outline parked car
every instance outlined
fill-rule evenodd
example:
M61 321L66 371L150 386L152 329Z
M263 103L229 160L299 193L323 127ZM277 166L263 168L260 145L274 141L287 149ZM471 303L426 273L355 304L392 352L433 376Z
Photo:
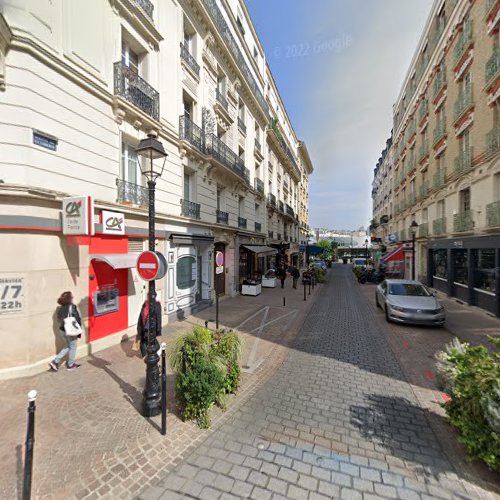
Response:
M367 259L365 258L354 258L352 262L352 266L353 268L358 267L366 268L367 264Z
M327 266L325 262L323 261L316 261L312 263L312 266L316 268L320 268L321 269L326 270Z
M386 318L388 322L392 321L396 322L414 324L423 324L441 326L445 323L445 310L432 292L420 282L411 280L387 279L377 286L375 298L377 307L381 307L385 312Z

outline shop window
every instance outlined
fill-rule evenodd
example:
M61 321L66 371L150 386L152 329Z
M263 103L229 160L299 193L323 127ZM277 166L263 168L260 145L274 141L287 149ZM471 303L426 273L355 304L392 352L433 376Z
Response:
M447 277L447 251L448 250L444 249L434 251L433 256L433 276L444 279L448 278Z
M454 283L468 285L468 254L466 249L461 249L459 250L454 250L452 253L452 261L454 272Z
M474 280L473 284L474 288L495 294L496 289L495 282L495 249L476 249L472 251L472 259L474 274Z
M196 280L196 261L194 257L189 256L185 256L178 259L176 267L176 285L179 290L183 290L192 288L195 284Z

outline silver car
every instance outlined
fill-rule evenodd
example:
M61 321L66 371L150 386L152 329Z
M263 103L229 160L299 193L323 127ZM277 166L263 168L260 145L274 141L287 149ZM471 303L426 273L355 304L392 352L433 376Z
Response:
M396 279L387 279L377 286L375 299L377 307L381 307L385 312L387 321L392 321L404 323L433 325L442 326L445 321L445 309L438 301L433 293L428 290L423 284L417 281Z

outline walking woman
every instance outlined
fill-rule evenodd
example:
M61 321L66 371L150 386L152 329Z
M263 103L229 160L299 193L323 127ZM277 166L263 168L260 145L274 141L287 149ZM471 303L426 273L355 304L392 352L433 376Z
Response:
M60 325L59 329L66 345L49 364L50 370L57 372L64 357L68 354L67 365L67 369L71 371L81 366L75 362L77 343L78 338L81 338L82 328L82 324L81 315L77 307L73 302L74 298L70 291L66 291L59 297L58 301L59 307L57 311L57 318Z
M149 301L145 300L140 313L137 324L137 331L136 342L140 341L140 349L142 357L146 356L147 352L148 339L149 317ZM162 324L161 315L161 306L160 302L156 301L155 306L155 311L156 325L154 339L155 351L159 350L160 347L156 337L161 335Z
M284 287L285 280L287 276L287 271L285 265L283 265L280 269L278 276L280 280L281 284L281 288L285 288Z

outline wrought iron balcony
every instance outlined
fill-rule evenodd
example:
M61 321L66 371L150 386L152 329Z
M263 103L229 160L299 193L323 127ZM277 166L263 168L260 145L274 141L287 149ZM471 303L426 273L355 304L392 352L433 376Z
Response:
M217 223L224 224L228 224L229 216L230 215L226 212L219 210L217 210L216 213L216 217Z
M418 159L419 163L423 161L429 154L429 144L428 140L424 140L420 146L419 150Z
M154 6L149 0L134 0L134 3L145 12L146 15L152 20L153 20L153 16Z
M159 120L159 93L150 85L144 80L134 71L121 62L116 62L114 65L114 91L115 95L120 96L156 120Z
M423 100L419 108L418 114L418 118L419 122L421 122L428 112L429 107L428 104L428 100L426 99L424 100Z
M264 194L264 184L262 180L258 178L255 178L254 181L254 187L256 191L262 194Z
M261 144L260 142L256 137L255 142L255 149L260 152L261 150Z
M433 221L433 234L437 236L441 235L446 234L446 217L442 217L437 219Z
M454 163L454 171L455 175L460 175L469 171L472 167L472 147L469 147L467 150L462 152L459 157L455 158Z
M228 102L226 98L223 94L221 90L217 88L216 91L216 99L218 103L220 103L223 108L227 111L228 111L229 107Z
M245 79L258 103L267 116L269 114L269 110L268 105L257 83L250 70L242 53L239 48L239 46L232 34L230 29L215 0L202 0L203 3L216 27L216 31L224 40L226 45L234 58L239 69L243 74Z
M286 214L291 217L294 218L294 209L293 211L292 207L287 204L286 205Z
M445 186L446 180L446 170L443 168L437 171L434 176L433 181L433 188L436 189L440 189Z
M418 232L419 237L427 237L428 235L428 223L422 223L419 225Z
M445 67L442 67L440 71L436 74L433 85L433 97L436 98L446 83L446 72Z
M496 154L500 148L500 126L495 126L486 136L486 150L488 155Z
M243 120L239 117L238 117L237 121L239 130L244 133L246 134L246 126Z
M500 69L500 46L495 46L493 53L489 60L487 61L485 69L485 80L487 87L491 84L496 80L499 75Z
M221 140L213 134L210 134L205 137L205 153L211 156L243 178L247 182L249 183L249 170L245 168L244 161L235 153Z
M262 224L258 222L255 222L255 231L260 233L261 231L262 233Z
M274 194L270 193L268 193L268 196L267 203L274 208L276 208L277 204L276 197Z
M467 210L460 213L454 215L454 232L461 232L472 231L474 226L473 216L471 210Z
M192 201L182 199L180 200L181 206L181 215L186 217L200 219L200 204L192 202Z
M181 42L180 45L180 54L182 59L197 76L199 76L200 68L199 64L197 63L195 59L191 54L187 45L186 44Z
M455 46L453 50L453 59L455 66L459 62L470 45L472 38L472 22L473 21L469 20L464 23L463 30L460 34L458 38Z
M185 140L197 148L200 152L204 152L204 134L202 129L186 116L180 116L179 125L179 135L180 139Z
M461 118L467 110L471 107L473 103L472 94L472 89L470 85L460 92L458 97L454 104L454 120L455 122Z
M268 238L273 239L274 234L273 231L268 231Z
M284 202L282 201L278 201L278 210L283 213L285 212L284 206Z
M242 217L238 217L238 227L245 229L247 228L247 219Z
M278 119L274 117L271 121L271 127L282 148L286 154L290 161L296 173L299 177L301 176L300 171L298 167L294 158L293 154L289 148L279 128L278 123Z
M125 181L121 179L117 178L116 180L117 192L117 202L122 203L131 203L135 205L142 206L148 206L148 190L147 188L137 184Z
M500 227L500 200L486 205L486 212L487 228L495 228Z
M435 145L442 139L446 136L446 122L444 118L442 118L437 124L433 134L433 145Z

